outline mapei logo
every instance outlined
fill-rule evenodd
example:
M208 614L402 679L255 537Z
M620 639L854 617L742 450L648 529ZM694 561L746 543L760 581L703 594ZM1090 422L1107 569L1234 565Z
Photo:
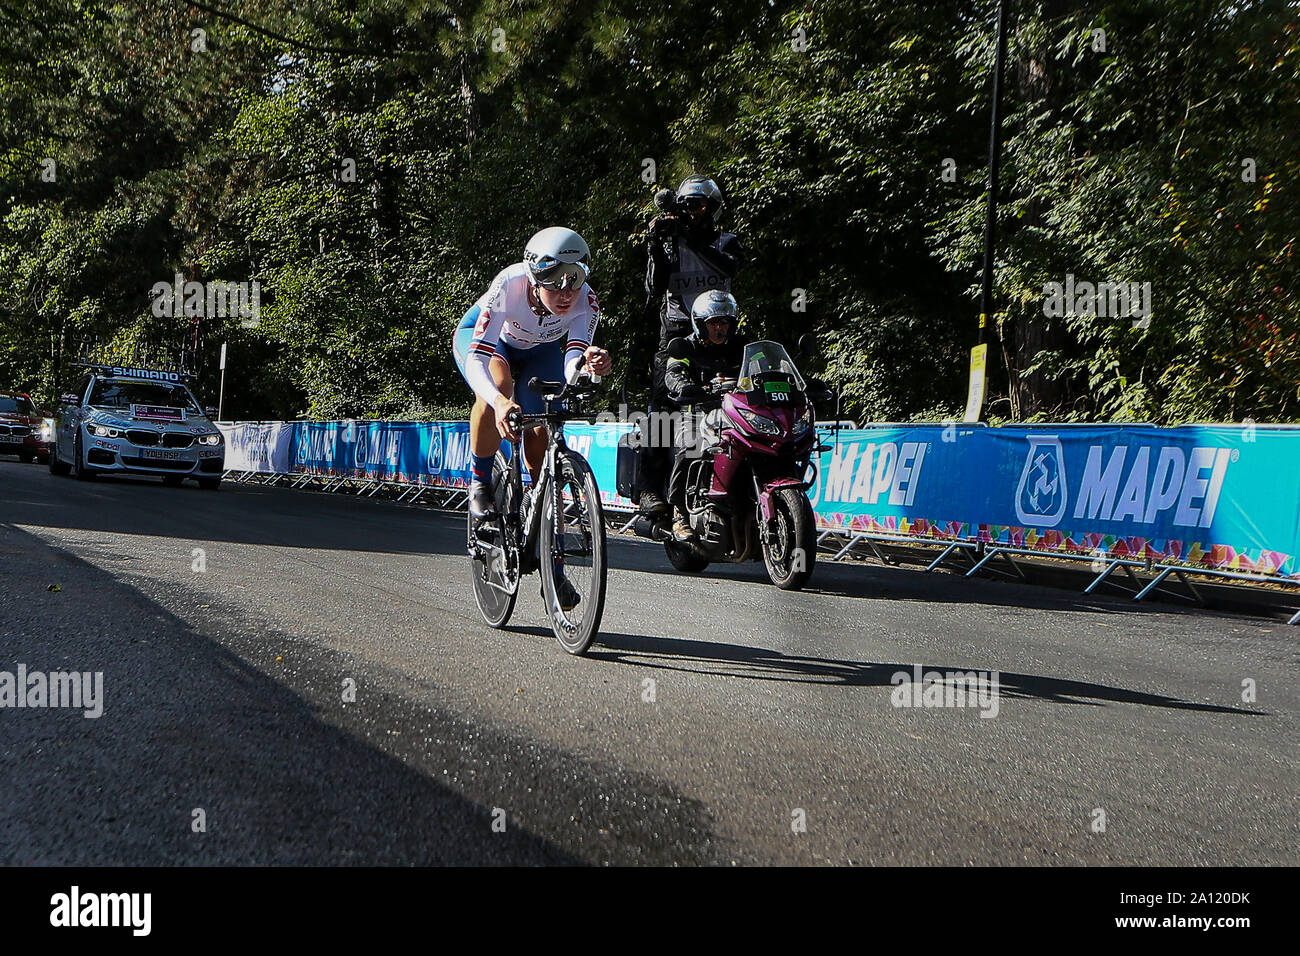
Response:
M442 428L437 425L431 425L426 462L428 474L436 476L441 474L443 463L443 449Z
M1064 515L1067 506L1068 492L1065 474L1064 451L1058 435L1031 435L1026 437L1030 444L1017 489L1015 503L1017 517L1024 525L1036 527L1055 527Z

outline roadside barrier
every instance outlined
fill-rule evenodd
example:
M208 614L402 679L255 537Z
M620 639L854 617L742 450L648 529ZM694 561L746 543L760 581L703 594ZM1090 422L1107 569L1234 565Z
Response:
M817 516L820 547L836 558L869 554L887 563L881 544L930 545L943 549L925 570L956 563L969 577L984 572L1024 578L1018 561L1039 556L1089 562L1096 573L1084 592L1106 585L1124 589L1139 601L1155 592L1200 601L1190 575L1260 583L1300 585L1300 426L1240 425L1042 425L989 428L980 425L907 423L818 429L824 447L811 470L809 494ZM425 498L442 507L464 507L469 476L469 430L466 422L218 422L227 439L226 475L236 482L286 483L371 496L388 489L407 502ZM616 445L628 424L566 424L568 443L591 461L607 511L633 511L633 503L614 493ZM1136 578L1135 567L1156 575L1144 585ZM1170 577L1182 583L1185 593L1167 587Z

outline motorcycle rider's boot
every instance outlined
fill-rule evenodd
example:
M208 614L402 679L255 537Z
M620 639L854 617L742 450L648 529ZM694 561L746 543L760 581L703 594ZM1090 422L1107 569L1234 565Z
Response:
M690 524L689 518L683 509L679 508L675 508L672 529L673 537L679 542L686 542L695 539L695 533Z
M471 481L469 488L468 508L471 515L477 519L483 519L494 513L495 509L491 488L488 482L476 479Z
M645 490L640 494L639 505L641 512L651 517L663 516L668 510L668 504L660 494L653 490Z

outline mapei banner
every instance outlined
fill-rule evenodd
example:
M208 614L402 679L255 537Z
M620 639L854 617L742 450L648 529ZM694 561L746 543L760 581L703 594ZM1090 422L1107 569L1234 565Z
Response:
M835 447L821 455L815 484L809 491L821 527L958 540L980 540L1012 547L1180 562L1228 570L1300 577L1295 556L1300 546L1300 430L1259 426L1186 426L1170 429L1134 426L1027 428L979 428L923 425L823 433L823 441Z
M1300 429L1262 426L1186 426L1170 429L1136 426L973 427L958 425L915 425L820 432L824 444L809 492L821 528L995 544L1039 550L1178 562L1220 569L1300 578ZM465 487L470 479L469 423L304 422L288 424L238 423L222 427L228 442L228 469L332 475L447 487ZM630 424L566 424L569 445L589 459L606 505L630 507L615 491L616 442Z
M295 438L291 472L321 474L450 487L464 487L470 480L469 426L466 422L428 423L367 421L363 422L299 422Z

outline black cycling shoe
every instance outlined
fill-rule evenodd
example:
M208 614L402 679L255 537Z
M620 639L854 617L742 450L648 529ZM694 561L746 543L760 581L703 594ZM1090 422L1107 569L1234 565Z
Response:
M496 511L490 484L486 481L474 480L470 482L468 505L470 514L474 517L480 519L490 516Z
M570 611L580 603L581 596L567 579L561 574L556 583L556 595L562 610L566 612ZM545 599L544 585L541 591Z

